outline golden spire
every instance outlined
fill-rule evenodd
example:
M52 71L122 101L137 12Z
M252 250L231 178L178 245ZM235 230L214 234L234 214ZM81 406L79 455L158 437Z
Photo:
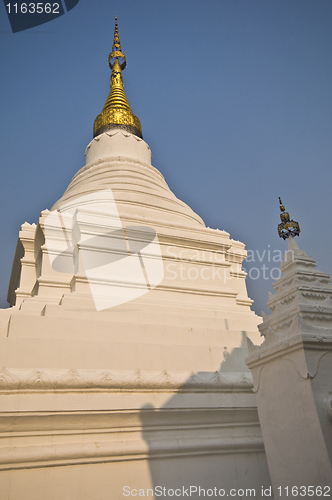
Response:
M280 215L281 222L278 226L278 232L279 236L285 240L291 236L299 236L300 232L300 228L299 223L290 219L289 213L285 211L285 207L282 203L281 199L279 196L280 210L282 212Z
M112 51L109 55L108 62L112 71L111 75L110 92L102 111L95 120L93 135L95 137L108 130L119 128L127 131L141 138L142 138L142 133L140 121L133 113L126 97L123 84L122 71L127 65L126 57L122 51L118 30L117 17L115 17L115 24L114 37Z

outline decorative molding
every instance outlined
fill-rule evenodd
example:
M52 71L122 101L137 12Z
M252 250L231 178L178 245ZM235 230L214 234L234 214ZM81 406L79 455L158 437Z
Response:
M121 162L121 164L126 163L141 167L142 166L146 169L157 175L161 179L166 182L164 177L159 170L152 165L144 162L138 159L133 159L132 157L118 156L111 156L109 157L105 157L92 162L87 164L78 171L73 177L69 185L68 189L77 179L79 177L88 170L92 169L101 165L105 163L109 164L114 162L117 167Z
M175 436L169 437L169 439L146 441L142 438L133 440L111 440L101 436L95 436L93 441L80 442L80 436L77 436L77 442L72 442L46 443L41 442L38 446L21 446L4 448L0 449L0 470L5 470L51 466L85 464L115 462L134 460L148 460L160 458L230 454L237 453L264 453L264 444L261 436L234 436L222 437L218 436L210 437L200 435L195 438L180 439ZM205 426L206 431L210 426Z
M304 345L312 347L318 350L330 350L332 343L332 328L320 327L310 324L302 315L298 313L290 320L278 325L278 330L274 329L270 326L269 317L263 314L264 322L258 326L261 334L266 338L260 346L256 346L250 341L248 341L248 349L249 355L247 359L247 363L251 363L257 361L258 359L273 355L279 356L285 354L281 351L290 348L294 351L294 347L300 348Z
M218 393L210 398L211 408L197 404L190 395L191 406L170 407L156 407L149 405L137 407L95 410L64 410L5 411L0 414L1 433L0 470L23 469L67 465L102 463L163 458L257 453L264 454L264 446L259 430L259 423L256 408L238 400L238 406L219 404L221 393L235 394L237 398L242 394L252 397L252 380L249 373L193 372L150 372L138 370L131 371L83 370L5 369L0 370L0 391L2 395L17 394L20 399L22 394L76 392L129 392L133 394L141 392L170 392L169 402L183 393Z
M251 374L238 372L225 373L221 372L169 372L165 370L161 372L134 370L136 371L119 371L74 369L64 370L1 368L0 373L0 394L11 392L26 392L65 391L124 391L128 390L142 392L160 391L201 392L227 392L232 391L251 392L253 385Z

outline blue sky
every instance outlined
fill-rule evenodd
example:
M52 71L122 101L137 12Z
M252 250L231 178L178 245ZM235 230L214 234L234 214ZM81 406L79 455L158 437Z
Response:
M280 264L272 261L275 250L286 250L286 244L278 237L276 228L279 221L278 195L282 197L285 207L302 228L298 244L315 258L319 269L332 274L331 252L332 118L332 1L326 0L126 0L116 2L111 0L80 0L77 6L65 15L47 24L16 34L12 34L3 2L0 6L0 28L2 77L0 81L1 207L0 307L7 307L6 296L19 228L23 222L37 222L40 211L53 205L61 196L73 176L84 164L84 149L92 138L93 121L100 112L108 95L110 71L107 62L113 39L114 15L118 16L120 39L129 64L123 75L126 94L134 113L140 118L144 138L152 149L153 165L161 171L173 192L192 207L204 220L207 226L227 230L233 238L245 242L255 261L243 265L248 269L257 267L261 279L247 279L248 287L256 311L266 310L268 290L272 291L272 279L263 279L262 264L266 265L265 278Z

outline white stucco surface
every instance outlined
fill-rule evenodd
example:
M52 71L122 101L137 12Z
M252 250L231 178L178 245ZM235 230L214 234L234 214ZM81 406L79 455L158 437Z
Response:
M86 165L75 175L61 199L49 210L42 211L37 225L25 223L21 228L9 291L10 309L0 311L0 430L2 438L0 450L0 488L6 500L35 499L88 500L97 488L99 500L123 498L123 486L147 488L161 483L170 488L193 484L230 488L269 486L270 482L252 388L252 379L244 360L247 354L246 339L259 343L258 317L251 311L241 264L246 254L244 244L231 239L227 232L206 228L201 218L171 192L160 172L151 165L151 152L146 143L130 134L117 131L97 137L86 150Z

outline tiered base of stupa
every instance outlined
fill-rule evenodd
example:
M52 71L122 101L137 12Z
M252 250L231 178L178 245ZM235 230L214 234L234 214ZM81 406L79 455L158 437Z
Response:
M162 176L149 162L150 152L146 143L134 136L117 131L95 138L87 151L87 164L74 178L67 191L51 212L42 212L38 225L24 224L21 229L9 295L13 307L0 311L0 356L2 369L0 373L0 482L1 500L106 500L137 496L155 498L159 491L176 490L175 496L186 498L188 488L192 498L199 498L199 489L225 490L225 497L233 489L255 489L255 498L263 498L262 487L267 488L270 482L252 386L251 374L245 364L247 335L256 345L261 340L256 326L260 319L250 310L241 263L245 256L244 245L230 239L227 232L207 229L202 220L170 192Z

